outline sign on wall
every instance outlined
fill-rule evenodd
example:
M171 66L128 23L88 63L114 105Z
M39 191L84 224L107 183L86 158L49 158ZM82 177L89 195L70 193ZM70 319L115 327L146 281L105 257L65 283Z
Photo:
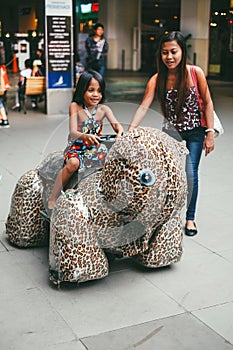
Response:
M71 30L72 24L72 0L46 0L45 3L46 25L46 40L47 42L46 53L48 72L47 76L49 89L57 89L72 88L72 34Z

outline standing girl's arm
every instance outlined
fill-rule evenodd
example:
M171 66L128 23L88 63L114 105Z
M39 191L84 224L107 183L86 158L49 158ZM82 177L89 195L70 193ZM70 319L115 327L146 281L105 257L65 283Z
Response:
M124 131L123 127L118 121L114 115L112 111L108 106L104 105L103 106L104 110L106 118L107 118L111 125L114 131L117 133L116 138L117 140L122 135Z
M151 77L148 82L146 86L146 90L145 91L144 96L141 103L136 112L128 128L129 131L132 130L138 126L141 122L145 116L148 110L154 99L155 95L157 79L158 74L157 73Z

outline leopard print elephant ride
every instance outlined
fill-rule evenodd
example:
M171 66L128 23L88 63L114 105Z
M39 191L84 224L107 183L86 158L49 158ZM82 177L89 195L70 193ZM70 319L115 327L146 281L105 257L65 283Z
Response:
M182 239L183 235L182 218L182 209L186 202L187 189L186 176L183 165L183 158L188 152L185 146L159 130L148 127L140 127L126 133L114 143L109 152L105 163L101 171L96 171L81 179L77 187L68 189L60 195L53 210L50 222L49 255L49 279L56 284L63 282L82 282L102 278L108 275L109 269L108 253L121 257L130 257L144 266L151 268L166 266L179 261L182 255ZM44 182L39 179L40 185L40 194L36 200L42 202Z
M102 171L94 173L81 181L77 189L69 189L59 197L52 214L50 228L50 278L55 284L63 281L82 282L107 276L109 272L109 265L106 255L107 251L120 257L132 257L142 265L153 268L169 265L180 260L182 253L182 242L183 230L181 216L182 209L185 203L187 191L186 177L183 167L182 155L187 155L186 147L159 130L146 127L140 127L132 131L125 133L120 140L117 140L111 148Z

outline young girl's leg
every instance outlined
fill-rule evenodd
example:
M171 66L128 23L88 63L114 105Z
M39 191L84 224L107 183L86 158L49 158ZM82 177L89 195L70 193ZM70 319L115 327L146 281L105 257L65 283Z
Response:
M67 162L63 169L60 171L55 181L54 186L52 192L49 197L48 202L48 209L53 209L55 204L56 200L58 197L62 188L66 185L68 181L74 173L76 171L77 171L80 165L80 162L78 158L70 158Z

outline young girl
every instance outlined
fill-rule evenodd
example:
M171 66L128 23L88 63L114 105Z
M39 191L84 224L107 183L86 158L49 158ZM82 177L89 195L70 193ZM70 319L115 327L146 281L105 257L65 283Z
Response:
M156 93L164 118L163 131L180 140L185 140L189 153L186 163L186 171L188 183L188 196L186 217L185 234L189 236L193 236L197 234L197 229L195 223L195 214L198 191L198 169L203 147L205 151L206 156L214 149L214 124L213 105L206 79L204 73L200 67L193 66L197 78L199 90L204 103L204 114L206 117L207 127L205 130L201 125L201 114L194 82L192 78L191 66L186 64L187 52L185 41L183 35L179 32L170 32L162 37L159 45L157 59L157 65L158 73L154 74L148 81L143 99L133 118L129 127L129 130L133 129L139 125L153 101Z
M117 133L116 138L120 138L123 132L123 127L117 120L108 106L101 104L105 98L105 82L102 76L96 71L91 70L89 71L84 71L78 81L72 102L70 105L69 134L69 145L64 155L64 161L65 165L58 175L52 192L48 200L48 208L52 210L62 187L66 184L76 170L85 166L85 158L93 148L98 148L100 140L98 136L102 134L103 121L105 116L111 124L114 131Z

